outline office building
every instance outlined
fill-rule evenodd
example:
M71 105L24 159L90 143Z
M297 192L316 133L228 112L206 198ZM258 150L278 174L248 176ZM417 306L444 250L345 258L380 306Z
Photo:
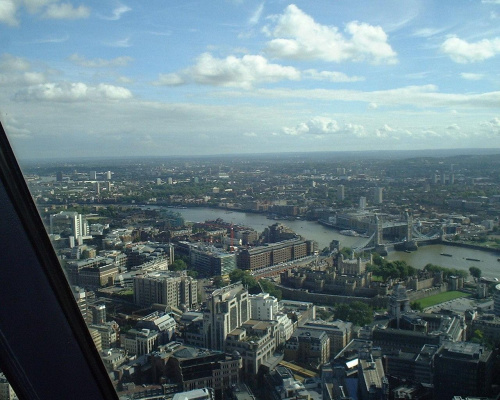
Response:
M225 340L228 334L250 319L251 314L248 290L244 288L241 283L237 283L215 290L207 299L207 308L204 312L204 318L203 327L205 338L205 347L216 350L223 350Z
M239 269L252 270L259 269L286 262L298 259L310 255L314 252L314 242L303 240L299 238L295 238L275 243L271 243L264 246L259 246L248 249L244 249L237 254L237 265Z
M106 322L106 308L105 304L93 304L89 306L89 307L92 317L92 323L95 324L102 324Z
M123 336L123 341L122 345L127 352L132 355L141 355L148 354L155 350L159 344L159 335L158 331L146 329L136 330L138 329L131 329Z
M450 399L454 396L488 396L492 380L494 356L492 352L479 344L467 342L457 342L455 343L445 343L437 352L434 360L435 366L435 374L434 381L436 398L443 399Z
M267 293L261 293L254 295L249 295L249 297L251 308L251 318L257 320L274 320L278 312L278 300L273 296L271 296Z
M97 178L97 171L90 171L89 174L89 180L95 181Z
M241 357L237 354L231 354L188 346L177 342L173 342L161 347L151 355L152 377L154 382L160 383L166 380L177 383L180 388L185 391L207 388L212 388L215 392L218 398L222 398L223 391L239 383L239 379L241 368Z
M161 304L177 308L181 307L192 308L197 305L197 281L191 277L187 276L186 271L155 271L141 275L138 275L133 278L134 292L134 303L142 307L149 307L153 304Z
M351 341L353 324L350 322L346 322L339 320L327 322L319 320L308 321L302 326L310 330L323 331L327 334L330 339L330 357L334 357L339 352Z
M189 244L189 252L191 264L191 268L199 273L199 276L206 277L230 275L228 274L236 268L236 254L226 252L214 247L200 244Z
M304 365L313 366L317 368L328 361L330 357L330 339L324 330L310 329L306 326L297 329L286 343L284 351L284 359L288 361L294 361Z
M277 323L274 321L262 321L248 320L239 327L231 331L227 336L225 342L225 351L230 354L237 354L241 356L242 366L242 372L249 377L255 377L261 366L272 358L277 346Z

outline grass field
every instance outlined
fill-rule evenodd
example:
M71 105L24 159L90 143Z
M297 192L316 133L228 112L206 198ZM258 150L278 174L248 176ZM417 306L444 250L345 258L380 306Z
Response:
M425 308L451 300L458 298L464 297L468 297L471 295L458 291L449 291L424 298L416 301L424 308Z

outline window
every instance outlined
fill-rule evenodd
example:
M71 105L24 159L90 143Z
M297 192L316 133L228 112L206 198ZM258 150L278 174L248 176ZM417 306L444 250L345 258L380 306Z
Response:
M297 213L309 216L334 207L355 206L363 209L393 200L398 211L410 206L423 211L427 205L413 203L414 191L400 192L404 178L399 170L384 170L378 178L394 189L381 188L378 181L352 195L350 180L353 175L368 186L370 166L351 170L339 164L331 180L313 165L320 154L329 164L340 155L322 152L350 152L344 159L373 156L372 151L407 150L409 155L437 154L432 150L452 148L455 155L480 146L495 154L500 146L500 126L498 80L498 17L500 9L499 1L463 2L459 7L446 1L438 4L364 0L358 3L325 0L288 2L253 0L180 1L164 0L139 1L3 0L0 13L0 119L30 188L30 172L57 158L52 176L59 184L28 193L8 143L3 139L2 196L13 222L3 232L9 237L19 225L19 242L4 242L4 253L9 257L19 256L7 245L26 246L26 258L12 259L13 266L26 262L26 268L39 268L40 279L63 319L60 323L74 339L74 349L93 377L100 368L93 361L95 350L81 351L93 342L83 326L60 275L53 267L57 264L32 203L27 200L32 197L44 216L54 206L58 212L68 205L99 207L103 204L159 204L162 185L185 186L185 194L169 194L169 202L178 205L240 205L247 200L255 212L273 205L280 210L292 210L290 224ZM274 154L268 157L278 164L283 152L294 159L277 175L252 167L253 182L236 195L235 181L227 155ZM484 175L457 177L459 183L473 186L475 199L448 199L473 216L499 200L494 174L485 166ZM77 248L100 227L76 215L60 215L69 247L77 249L68 256L98 258L91 249ZM70 282L81 270L87 287L113 286L116 271L104 263L98 273L77 263L68 268ZM434 196L447 201L446 185L454 184L453 164L422 179L422 186L443 185ZM247 264L269 266L271 254L248 254ZM146 177L131 188L135 176L126 169L131 163L144 169ZM220 163L190 166L190 156L215 157ZM31 307L51 309L50 301L32 301ZM161 165L166 156L185 169ZM421 171L422 165L412 160L411 171ZM155 167L141 163L157 156ZM192 186L212 187L201 194ZM471 232L469 239L475 242L482 239ZM120 174L112 170L112 164L121 166ZM271 188L265 182L280 177ZM311 152L307 159L294 153ZM29 295L35 297L37 286L32 286ZM36 271L23 277L29 283ZM242 164L247 159L240 155L236 162ZM231 313L232 328L237 314Z

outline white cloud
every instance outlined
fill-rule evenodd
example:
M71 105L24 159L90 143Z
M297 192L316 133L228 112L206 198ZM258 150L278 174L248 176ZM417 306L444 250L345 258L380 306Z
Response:
M158 81L154 82L155 85L178 85L186 82L193 81L197 83L216 86L237 87L248 89L252 87L257 83L268 82L276 82L282 80L296 80L300 79L300 72L292 67L269 63L266 58L258 55L245 55L240 58L233 56L229 56L223 59L213 57L210 53L205 53L199 56L195 65L177 73L169 74L161 74Z
M487 129L489 132L500 135L500 119L499 117L495 117L489 121L481 122L480 125L481 126Z
M346 123L341 127L336 120L326 117L316 116L305 122L302 122L292 127L281 127L281 134L292 136L299 136L307 134L313 135L317 138L330 135L345 135L359 137L365 137L367 134L364 126L359 124Z
M245 136L248 137L257 137L258 135L254 132L246 132L242 134Z
M5 71L24 71L29 70L30 64L25 58L17 57L7 53L4 53L0 58L0 70Z
M14 0L2 0L0 3L0 22L6 23L7 25L14 26L18 25L19 21L17 20L16 15L17 7Z
M90 15L90 10L88 7L81 5L75 8L72 4L68 3L59 3L57 4L49 4L42 16L49 19L77 19L88 18Z
M481 80L485 77L484 76L483 74L475 73L461 73L461 77L464 79L469 80L475 80L473 81Z
M111 47L126 48L131 47L130 40L131 39L127 37L127 38L117 40L113 42L109 42L103 43L106 45Z
M491 40L486 39L473 43L468 43L467 41L454 37L449 37L441 46L441 50L451 58L454 62L461 63L472 63L486 60L495 56L500 52L500 38L496 38Z
M439 28L422 28L413 32L413 36L427 38L438 34L442 32L445 29Z
M319 80L323 80L333 82L353 82L364 81L365 79L364 77L354 76L349 76L341 72L331 71L318 71L314 69L309 69L304 71L304 76L312 79Z
M257 8L249 19L249 24L254 25L255 25L258 23L259 23L262 13L264 9L264 3L261 3Z
M185 81L180 74L174 73L170 73L168 74L159 74L159 78L157 81L153 82L153 85L158 86L176 86L181 85L186 83Z
M123 67L128 65L132 60L132 58L127 56L118 57L116 58L107 60L99 58L90 60L76 53L71 55L68 59L77 65L84 67L91 68L119 67Z
M440 93L435 85L424 85L420 86L410 86L386 90L375 91L335 90L317 89L307 90L267 89L259 89L253 95L265 98L284 98L328 101L357 102L375 103L379 105L387 105L396 106L409 105L422 108L445 107L455 108L459 107L476 108L487 108L498 109L498 104L500 104L500 91L475 94Z
M387 124L384 125L384 126L375 130L375 133L376 137L381 138L390 138L394 140L399 140L403 138L404 137L410 137L414 136L414 133L406 129L397 128L393 128Z
M107 20L113 20L111 21L119 20L123 14L124 14L132 10L131 8L125 5L121 4L113 10L111 16L102 16L101 14L100 18Z
M30 86L17 92L14 97L16 101L43 101L62 102L67 101L71 102L80 101L111 100L123 100L132 98L132 93L127 89L122 87L105 84L99 84L95 86L90 86L84 83L76 83L62 82L60 83L48 83Z
M368 109L373 110L377 109L378 107L378 105L377 104L372 102L373 103L369 103L368 105Z
M482 3L489 4L500 4L500 0L482 0Z
M381 63L394 63L398 61L396 53L387 42L387 36L381 27L355 21L348 23L345 29L346 36L339 32L337 27L326 26L316 23L313 18L306 14L296 6L292 4L287 7L282 15L278 16L274 28L266 27L264 31L275 38L267 43L267 52L273 56L300 60L315 59L332 62L355 61L368 61L376 64Z

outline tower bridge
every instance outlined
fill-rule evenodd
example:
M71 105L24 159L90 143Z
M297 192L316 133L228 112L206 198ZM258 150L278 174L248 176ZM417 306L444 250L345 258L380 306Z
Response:
M372 218L368 226L368 233L369 237L361 239L354 247L355 252L376 249L388 245L394 245L403 244L410 249L416 249L418 241L426 241L439 238L442 234L442 228L438 228L425 234L420 231L420 224L414 222L412 216L406 212L399 221L383 221L376 213Z

